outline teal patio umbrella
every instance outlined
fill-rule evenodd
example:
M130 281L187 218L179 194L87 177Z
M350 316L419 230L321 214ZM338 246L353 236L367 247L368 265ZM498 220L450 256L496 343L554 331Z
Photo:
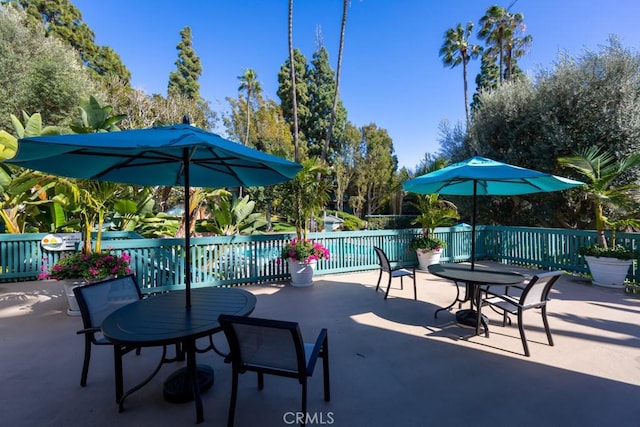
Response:
M302 167L298 164L236 143L196 127L185 123L167 126L111 132L30 137L19 140L17 154L4 162L60 176L138 185L183 186L185 191L185 222L189 224L189 190L191 186L204 187L266 186L291 180ZM185 238L185 279L187 307L191 306L190 234L187 230Z
M473 270L475 265L475 250L476 204L477 196L489 195L494 196L508 196L544 192L559 191L583 185L583 182L578 181L504 163L486 158L476 156L460 162L404 182L403 187L405 191L423 194L436 194L466 196L473 196L472 231L471 265Z

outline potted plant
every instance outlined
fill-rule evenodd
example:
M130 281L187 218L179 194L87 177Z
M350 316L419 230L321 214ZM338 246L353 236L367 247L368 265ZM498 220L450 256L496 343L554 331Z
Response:
M95 252L88 254L77 252L68 255L62 258L52 267L50 271L43 271L39 276L40 279L54 279L59 281L63 284L69 305L67 312L68 315L75 316L80 315L79 308L73 292L73 288L92 282L101 280L106 278L124 275L133 273L129 265L131 259L126 251L119 255L115 255L109 252Z
M307 287L312 285L313 275L318 259L328 259L330 255L329 250L319 243L308 239L301 239L296 238L286 243L282 249L280 257L288 262L289 269L291 276L291 285L295 287Z
M627 248L617 245L615 239L615 231L622 226L640 226L640 221L632 219L634 196L640 188L635 182L630 180L630 175L640 164L640 154L631 155L619 161L614 154L600 151L597 147L591 147L576 155L557 159L560 164L578 171L587 182L585 186L578 188L583 191L593 210L597 242L590 246L580 248L579 253L584 256L592 276L592 284L601 286L623 288L628 270L636 254ZM605 232L609 228L613 234L609 244Z
M439 198L439 194L429 194L425 195L417 195L417 201L412 205L418 209L419 214L412 223L421 225L422 233L411 240L409 244L409 249L416 252L420 270L426 270L429 265L439 263L442 250L446 245L443 240L434 236L434 231L436 227L453 225L459 217L456 206L450 202Z

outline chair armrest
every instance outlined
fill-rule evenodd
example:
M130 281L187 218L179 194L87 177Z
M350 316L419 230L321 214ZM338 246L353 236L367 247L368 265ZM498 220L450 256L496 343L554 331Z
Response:
M326 351L326 346L328 338L327 337L328 333L326 328L323 328L320 332L317 338L312 351L308 359L309 363L307 367L307 375L312 375L318 357L321 351Z
M516 306L520 306L520 302L516 299L511 296L507 295L501 295L491 294L495 296L491 299L496 298L497 298ZM490 304L493 302L486 301L489 302Z
M75 333L80 334L89 334L99 332L102 330L99 328L95 328L95 327L93 328L87 328L79 330Z

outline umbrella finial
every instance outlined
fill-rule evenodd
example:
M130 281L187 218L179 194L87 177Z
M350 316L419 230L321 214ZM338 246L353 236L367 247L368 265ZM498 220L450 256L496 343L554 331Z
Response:
M190 124L190 120L188 115L183 115L183 118L182 123L185 124Z

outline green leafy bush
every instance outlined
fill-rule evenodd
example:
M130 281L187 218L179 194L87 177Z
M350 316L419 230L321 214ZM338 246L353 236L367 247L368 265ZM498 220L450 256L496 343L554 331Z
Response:
M636 252L624 247L625 246L618 245L614 248L605 248L597 244L592 245L579 248L578 253L584 256L602 257L609 258L617 258L623 260L627 260L632 259L638 255Z
M409 244L409 249L414 250L418 250L429 251L445 247L446 243L442 239L435 237L429 237L422 235L414 237Z

